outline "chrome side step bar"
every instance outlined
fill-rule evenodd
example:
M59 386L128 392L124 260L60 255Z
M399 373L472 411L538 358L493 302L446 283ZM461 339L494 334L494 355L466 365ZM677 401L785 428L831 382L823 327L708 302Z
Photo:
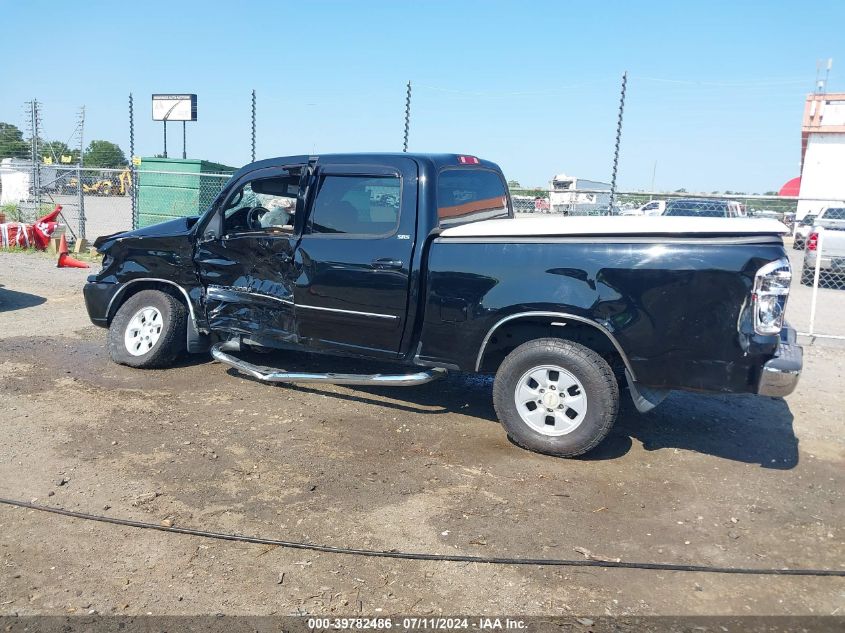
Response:
M388 374L351 374L286 372L270 370L239 359L223 351L225 343L217 343L211 347L211 354L213 358L259 380L266 382L313 383L325 383L345 385L353 385L412 386L421 385L437 379L446 374L446 369L436 368L415 373L394 375Z

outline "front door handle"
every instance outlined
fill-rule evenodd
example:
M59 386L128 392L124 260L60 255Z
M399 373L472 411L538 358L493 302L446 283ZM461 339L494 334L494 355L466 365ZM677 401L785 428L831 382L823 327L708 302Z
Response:
M397 260L388 258L380 258L372 261L372 266L377 269L384 270L401 270L403 267L403 263L401 260Z

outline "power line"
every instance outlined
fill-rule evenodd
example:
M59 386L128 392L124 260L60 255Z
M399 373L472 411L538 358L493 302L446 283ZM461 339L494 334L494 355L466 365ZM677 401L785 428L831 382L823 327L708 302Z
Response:
M367 557L446 562L470 562L484 564L634 569L753 575L803 576L826 577L845 577L845 570L800 568L796 569L725 567L668 563L634 562L615 560L494 557L454 554L441 554L392 550L371 550L316 544L237 534L216 532L176 526L166 526L134 520L90 514L16 500L0 498L0 504L56 514L73 518L122 526L221 540L276 546L293 549Z

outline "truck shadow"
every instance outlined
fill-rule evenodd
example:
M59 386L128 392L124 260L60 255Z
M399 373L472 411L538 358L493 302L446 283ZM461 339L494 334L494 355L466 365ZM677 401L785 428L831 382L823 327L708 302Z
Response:
M614 459L627 454L633 446L633 440L638 440L645 451L657 451L663 449L681 449L744 463L757 464L766 469L787 470L795 467L799 462L798 441L793 429L793 416L785 400L748 395L715 396L678 392L674 392L659 406L647 414L639 414L625 390L617 423L603 443L581 459L588 461Z
M676 448L744 463L758 464L763 468L784 470L794 468L798 462L798 441L793 431L793 416L784 400L748 395L708 395L674 392L659 406L647 414L636 412L627 390L622 390L619 416L611 433L596 449L580 458L587 461L616 459L628 454L637 439L646 451ZM299 384L279 383L274 387L322 395L335 399L406 413L430 415L458 414L498 424L492 401L492 376L457 373L450 373L446 378L416 387L399 388L361 386L325 387L318 384ZM392 365L303 353L287 353L264 355L247 353L238 355L253 363L281 366L290 371L354 373L400 372L407 371ZM228 372L243 379L254 380L232 369Z
M0 312L4 312L28 308L42 304L46 302L46 298L38 295L7 289L0 283Z

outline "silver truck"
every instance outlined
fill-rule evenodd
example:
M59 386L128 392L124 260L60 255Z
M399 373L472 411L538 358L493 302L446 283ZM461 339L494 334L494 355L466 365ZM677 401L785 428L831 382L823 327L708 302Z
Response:
M819 269L819 284L828 287L845 287L845 207L826 207L816 215L813 226L806 238L805 243L804 259L801 280L803 284L810 285L814 284L815 272L817 265Z

